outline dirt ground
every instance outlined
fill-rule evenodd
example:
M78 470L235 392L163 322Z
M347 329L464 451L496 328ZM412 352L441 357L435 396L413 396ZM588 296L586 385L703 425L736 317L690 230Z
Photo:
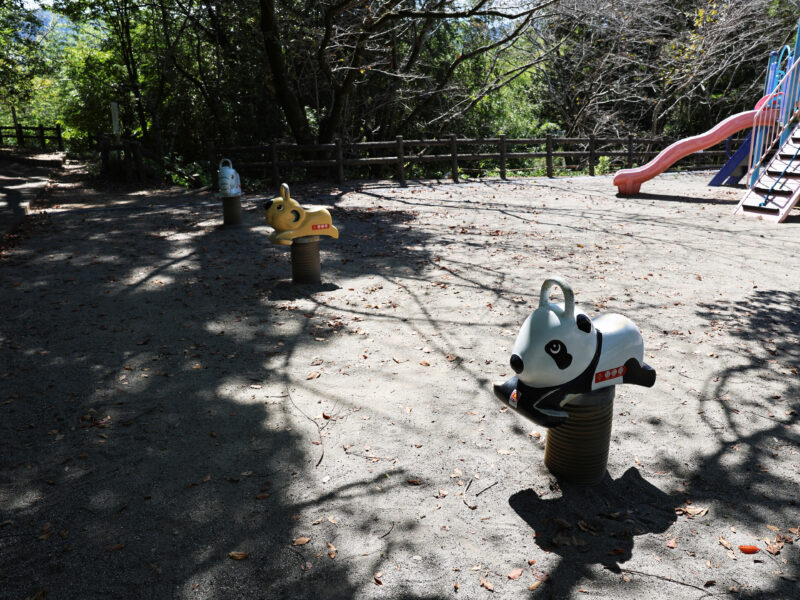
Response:
M86 188L81 169L72 165L47 190L36 230L1 256L0 388L0 598L492 598L797 598L800 584L800 386L799 382L800 218L779 225L731 216L742 190L706 187L711 175L664 175L644 185L640 197L619 199L609 177L472 182L365 183L357 187L292 186L293 196L304 204L329 207L342 237L322 242L322 285L292 285L288 249L269 245L261 204L278 190L245 196L242 227L222 227L221 203L206 192ZM508 378L511 347L521 322L538 303L539 286L552 273L571 282L578 305L592 315L617 311L633 319L643 332L646 360L659 374L653 389L617 385L608 476L598 487L579 488L553 478L542 464L547 431L507 409L492 396L491 384ZM741 544L758 546L757 554L743 554Z

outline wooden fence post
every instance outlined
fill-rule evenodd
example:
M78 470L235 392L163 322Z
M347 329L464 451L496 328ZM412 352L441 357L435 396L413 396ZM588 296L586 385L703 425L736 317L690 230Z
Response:
M38 127L38 140L43 150L45 149L46 143L45 137L44 126L40 123Z
M404 165L405 160L404 155L404 144L402 135L398 135L396 138L396 161L397 176L401 186L406 187L406 181Z
M633 168L633 135L628 133L627 162L626 168Z
M280 185L280 174L278 160L278 152L276 143L272 142L270 145L270 155L271 159L272 175L273 185L277 187Z
M553 150L552 133L547 133L546 142L546 175L548 178L552 178L554 174L553 169L553 158L552 154Z
M344 172L343 151L343 147L341 138L337 138L335 141L336 163L336 179L339 184L344 183Z
M501 133L500 138L500 176L502 180L506 180L507 178L506 162L507 158L506 135Z
M219 191L219 176L217 168L216 153L215 145L213 140L208 140L206 144L207 148L207 156L208 158L212 184L212 191L216 192Z
M130 182L132 180L133 170L132 147L134 142L124 140L122 144L123 148L124 155L123 160L123 166L125 177L126 182Z
M100 143L101 147L101 167L103 175L107 175L109 171L110 151L110 140L107 136L103 136Z
M589 155L588 159L589 173L590 177L595 175L595 144L596 142L595 137L593 134L589 136Z
M56 123L55 129L55 133L56 137L57 147L59 151L63 151L64 149L62 134L61 127L60 123Z
M23 130L21 125L17 124L16 123L15 130L16 128L17 145L21 147L25 147L25 138Z
M138 141L132 143L132 147L133 157L138 178L139 182L143 182L145 177L142 146Z
M458 169L457 148L457 138L456 134L451 134L450 138L451 144L451 176L454 183L458 183L459 181Z

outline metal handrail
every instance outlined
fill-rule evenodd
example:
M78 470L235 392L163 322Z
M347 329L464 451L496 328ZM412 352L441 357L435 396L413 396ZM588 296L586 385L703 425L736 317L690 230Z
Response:
M785 141L789 127L797 118L800 113L800 61L796 61L758 110L754 116L748 175L748 185L752 189L766 158L776 150L779 145ZM776 118L773 120L768 112L773 112Z

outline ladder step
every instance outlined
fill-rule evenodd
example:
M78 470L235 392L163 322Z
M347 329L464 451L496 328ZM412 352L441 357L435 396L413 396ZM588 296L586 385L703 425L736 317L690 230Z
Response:
M769 168L766 174L775 179L781 178L792 179L800 179L800 169L796 170L788 170Z
M777 187L772 190L769 186L765 186L761 184L757 184L754 189L758 193L762 195L778 196L785 197L791 196L793 194L793 190L789 190L784 188Z
M765 196L757 193L748 193L741 203L741 210L748 210L763 213L767 213L771 214L779 211L780 206L773 202L765 202Z
M746 212L753 213L775 215L779 213L779 209L776 207L755 205L744 204L741 208L742 212Z

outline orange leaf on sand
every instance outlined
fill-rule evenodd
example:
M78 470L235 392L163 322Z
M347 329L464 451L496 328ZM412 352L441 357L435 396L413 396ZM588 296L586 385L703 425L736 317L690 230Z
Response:
M522 568L518 568L513 570L508 574L508 578L512 580L515 580L519 579L522 574L523 570Z
M309 380L315 379L320 377L320 372L315 371L307 375L306 379Z
M484 580L483 577L478 578L480 582L480 586L488 590L493 592L494 588L493 584L488 581Z
M427 367L430 366L430 363L424 360L419 362L420 365L423 366Z
M678 547L677 539L676 538L672 538L666 542L667 547L674 549Z
M331 559L335 558L337 549L336 548L332 543L328 542L327 543L327 547L329 551L328 554Z
M231 551L228 555L230 559L237 560L237 561L246 559L249 556L248 553L239 551Z
M747 554L754 554L758 552L759 552L759 548L757 546L751 545L740 545L738 547L741 552Z
M417 486L421 485L421 480L419 479L409 479L407 480L408 484Z
M302 536L293 540L292 546L298 546L307 544L311 539L310 537L302 537Z

